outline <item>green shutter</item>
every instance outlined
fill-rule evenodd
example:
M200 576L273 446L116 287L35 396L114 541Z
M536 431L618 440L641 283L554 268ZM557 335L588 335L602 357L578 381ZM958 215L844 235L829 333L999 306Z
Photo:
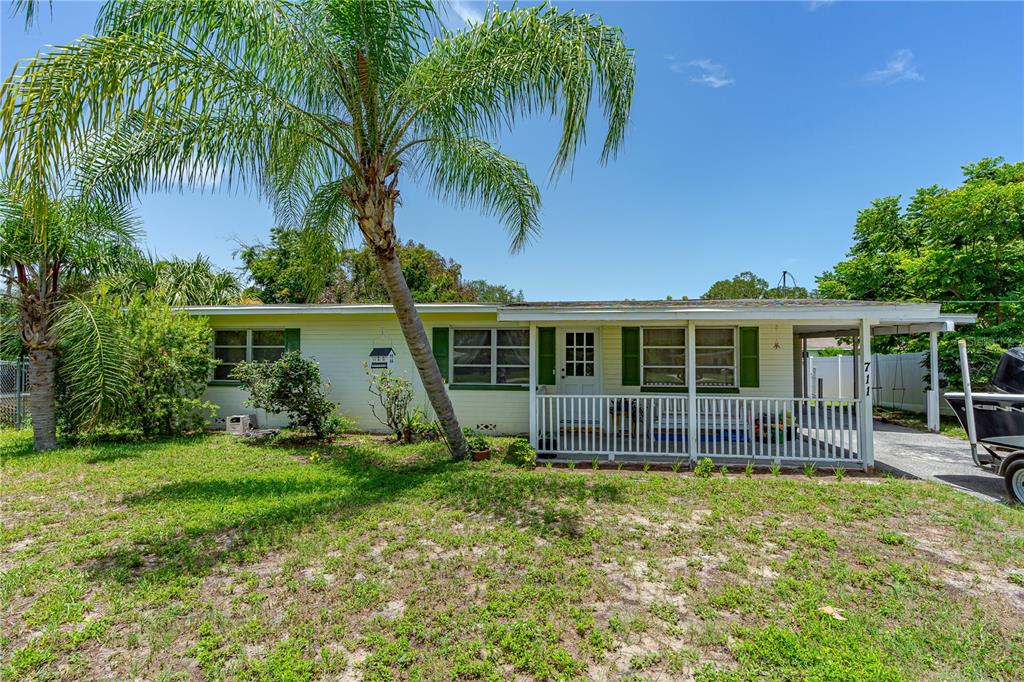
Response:
M285 345L285 351L300 351L300 329L296 328L284 329Z
M622 386L640 386L640 327L622 327L621 332Z
M555 338L556 340L555 328L551 327L540 327L538 330L538 372L537 376L538 384L545 385L554 385L556 382L555 373L556 357Z
M739 327L739 366L740 372L739 383L740 387L759 387L759 329L755 327Z
M449 360L450 346L449 337L450 331L448 327L434 327L432 330L432 346L434 357L443 378L446 383L450 383L449 370Z

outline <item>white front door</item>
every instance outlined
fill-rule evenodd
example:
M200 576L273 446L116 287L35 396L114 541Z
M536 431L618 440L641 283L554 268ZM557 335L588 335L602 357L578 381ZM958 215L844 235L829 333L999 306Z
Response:
M599 395L599 364L597 354L597 330L592 329L561 329L559 333L559 393L565 395Z

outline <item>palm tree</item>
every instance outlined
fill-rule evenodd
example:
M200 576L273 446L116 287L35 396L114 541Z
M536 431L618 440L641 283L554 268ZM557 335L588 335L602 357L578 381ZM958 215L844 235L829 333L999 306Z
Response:
M93 198L70 196L52 200L44 213L47 219L45 226L34 223L25 207L26 197L8 188L0 188L0 268L5 279L16 291L18 332L29 358L29 404L35 450L48 450L56 447L56 352L61 335L69 329L80 331L75 351L80 353L104 344L103 324L90 314L88 304L80 295L92 281L120 268L125 261L135 257L134 243L138 221L130 207ZM108 382L125 373L112 355L101 352L89 357L90 372ZM95 404L103 399L112 385L105 387L92 385L79 396L78 405Z
M541 113L560 118L562 131L551 169L552 178L568 168L585 136L591 101L597 98L607 125L601 161L614 157L624 137L634 85L634 56L617 29L590 15L558 11L551 6L489 10L481 21L453 34L440 26L430 0L221 0L207 3L137 0L107 3L98 19L97 34L22 63L0 89L0 145L8 150L9 170L16 177L42 181L52 167L98 133L104 140L86 166L85 184L122 200L138 190L206 185L214 173L225 187L239 184L261 191L273 204L279 223L344 239L356 228L373 251L419 375L456 458L467 453L464 439L398 261L395 222L401 176L423 181L442 198L498 216L509 232L512 251L520 250L538 229L539 192L525 168L488 141L512 126L519 116Z
M243 287L238 277L229 271L216 268L208 258L201 254L190 260L178 258L162 259L140 254L138 258L127 264L125 268L104 280L106 293L126 300L152 292L156 299L169 306L204 305L223 305L238 302L243 296Z

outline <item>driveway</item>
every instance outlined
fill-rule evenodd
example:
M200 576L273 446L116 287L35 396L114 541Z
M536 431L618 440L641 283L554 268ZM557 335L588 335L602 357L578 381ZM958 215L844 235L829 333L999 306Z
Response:
M908 428L880 422L876 420L874 424L875 463L878 470L942 483L987 501L1007 502L1003 479L985 470L975 467L971 459L969 444L965 441L938 434Z

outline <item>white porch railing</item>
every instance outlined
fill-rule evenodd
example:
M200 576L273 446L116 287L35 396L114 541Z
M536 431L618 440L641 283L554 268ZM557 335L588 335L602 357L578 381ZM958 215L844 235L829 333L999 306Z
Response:
M697 457L707 456L723 462L768 461L825 462L858 464L862 463L857 402L801 398L753 398L729 396L697 396L694 423L695 441L692 454ZM629 455L647 457L677 457L690 455L689 439L688 397L684 395L618 396L579 396L537 395L537 448L539 452L561 456Z

